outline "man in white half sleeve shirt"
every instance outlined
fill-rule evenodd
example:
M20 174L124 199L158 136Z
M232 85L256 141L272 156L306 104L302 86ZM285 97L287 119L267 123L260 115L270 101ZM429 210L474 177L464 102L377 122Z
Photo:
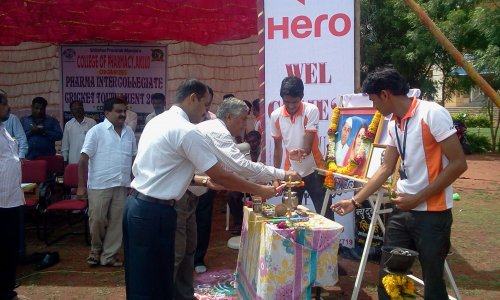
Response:
M70 103L70 110L73 116L73 118L66 123L63 132L62 147L61 149L65 162L71 164L78 163L80 158L82 147L87 133L92 127L96 125L96 121L94 119L86 117L82 102L76 100Z
M131 179L131 168L133 159L137 152L137 148L135 136L130 127L125 125L126 111L126 103L123 99L111 98L104 101L105 120L88 131L81 152L78 171L79 179L78 196L85 196L85 174L88 174L89 224L91 239L91 250L87 262L90 266L98 264L117 267L122 266L122 262L118 261L116 255L121 247L122 239L122 223L123 209Z

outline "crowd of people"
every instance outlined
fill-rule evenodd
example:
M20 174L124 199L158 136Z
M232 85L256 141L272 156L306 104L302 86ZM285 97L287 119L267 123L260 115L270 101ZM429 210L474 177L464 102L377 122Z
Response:
M304 85L300 78L291 76L283 79L280 90L283 105L271 113L269 127L274 143L274 166L262 164L263 105L259 98L250 103L227 93L214 115L210 110L214 95L213 90L203 82L193 79L184 80L177 89L171 103L160 93L151 95L153 112L146 117L146 125L137 144L135 133L138 115L127 109L127 100L119 96L105 100L103 105L105 118L99 123L85 116L84 105L76 100L69 105L73 118L61 130L58 120L46 115L47 99L35 97L32 102L32 115L20 119L11 113L6 95L0 94L0 162L2 166L0 193L0 239L6 243L0 249L0 299L16 299L15 284L16 263L19 251L21 223L19 209L24 203L21 181L21 165L24 160L56 154L55 142L62 139L62 154L67 164L78 164L78 187L76 197L88 199L91 245L87 261L90 266L124 267L127 299L194 299L193 272L204 272L208 269L204 259L208 249L213 203L216 191L225 190L237 230L241 228L243 192L265 198L275 197L280 180L303 180L304 186L296 188L299 204L307 190L317 212L321 211L325 192L323 178L314 170L322 165L318 134L319 112L317 106L303 101ZM444 299L446 291L443 279L444 258L450 246L451 214L451 184L467 167L449 115L445 109L435 104L407 97L408 85L395 69L383 69L370 74L363 84L363 89L383 115L394 115L389 127L389 141L383 163L364 188L351 199L334 203L325 216L332 219L334 212L344 215L352 211L380 187L393 172L399 157L402 161L393 212L386 227L385 244L418 250L424 276L426 299ZM359 154L367 124L362 118L350 117L342 125L336 155L339 165ZM249 126L248 118L253 113L257 121ZM382 300L388 297L381 287L378 292ZM124 261L117 257L123 243Z

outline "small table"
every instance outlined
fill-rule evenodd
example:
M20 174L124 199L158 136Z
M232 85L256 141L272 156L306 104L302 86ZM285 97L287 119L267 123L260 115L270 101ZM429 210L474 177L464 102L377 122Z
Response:
M333 287L338 280L338 267L337 260L340 235L343 229L342 225L316 214L312 214L308 222L299 223L295 225L304 225L293 228L279 229L276 224L269 223L270 219L254 213L252 209L244 207L244 216L240 248L238 257L236 278L239 299L311 299L311 290L312 286Z

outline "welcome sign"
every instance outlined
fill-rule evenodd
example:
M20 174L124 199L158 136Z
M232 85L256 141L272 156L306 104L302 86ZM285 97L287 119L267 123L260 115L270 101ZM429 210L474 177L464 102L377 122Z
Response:
M264 0L264 17L263 28L265 35L264 41L265 63L265 86L266 124L268 124L272 111L282 105L282 100L279 94L281 82L286 76L296 76L302 78L305 88L303 101L311 103L318 107L320 114L319 135L321 152L325 153L328 142L327 132L332 108L336 105L338 96L343 94L352 93L354 89L354 1L302 0ZM269 165L273 163L273 144L268 125L266 125L266 161Z
M258 6L263 11L259 11L259 33L265 37L259 37L261 57L261 62L263 55L265 93L265 135L266 161L267 165L273 165L274 142L270 134L270 115L274 110L282 105L280 94L281 81L288 76L296 76L302 79L305 87L303 101L311 103L317 106L319 110L319 147L324 157L328 140L327 130L329 126L332 108L339 104L338 96L354 92L354 1L306 0L261 0ZM341 236L341 243L345 246L351 248L354 244L354 221L352 215L343 216L335 215L336 220L344 226L344 231ZM351 197L353 192L337 194L332 196L334 202ZM313 205L306 195L303 203L313 210ZM281 199L272 199L270 203L279 203Z

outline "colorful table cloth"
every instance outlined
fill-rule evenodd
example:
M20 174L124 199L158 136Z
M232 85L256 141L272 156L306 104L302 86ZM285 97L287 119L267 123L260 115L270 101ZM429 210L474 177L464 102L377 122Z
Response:
M241 299L267 299L272 300L311 299L311 288L314 286L331 287L335 285L338 279L337 268L337 260L340 235L343 229L342 225L327 219L317 214L310 216L309 222L295 223L293 228L280 229L266 218L254 213L251 209L245 207L240 249L238 257L236 278L238 294Z

